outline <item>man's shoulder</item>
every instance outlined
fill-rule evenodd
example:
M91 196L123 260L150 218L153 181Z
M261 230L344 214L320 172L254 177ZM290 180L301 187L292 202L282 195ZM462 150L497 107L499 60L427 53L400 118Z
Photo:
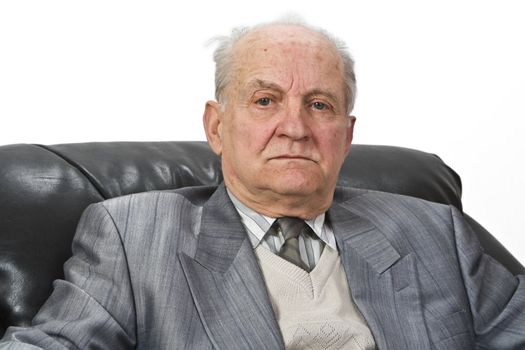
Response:
M381 198L388 201L394 201L410 199L421 200L417 198L395 193L387 192L376 190L353 187L347 187L337 186L335 191L334 198L334 202L341 203L346 202L350 200L360 200L370 198Z
M176 212L185 213L190 212L200 211L205 204L217 189L217 186L192 186L170 190L156 190L138 193L129 194L105 200L101 202L93 204L89 207L94 207L108 212L112 217L133 218L143 218L144 216L155 217L170 215Z
M447 249L452 249L449 243L453 241L454 223L454 213L459 213L453 206L429 201L421 198L372 190L366 190L350 188L339 188L336 192L337 198L333 203L339 207L334 209L338 215L356 215L368 222L385 235L390 242L401 252L408 252L412 242L423 246L437 237L441 237L440 244L446 247L442 252L447 255Z
M92 215L102 215L99 217L110 217L121 233L129 236L135 233L141 237L144 227L156 227L157 235L161 235L163 231L158 227L163 227L167 234L174 229L190 232L197 234L203 207L216 190L216 186L183 187L175 190L153 191L124 195L93 204L86 209L85 213L92 213Z
M374 210L384 210L384 208L389 208L389 210L397 211L401 212L428 211L432 212L437 211L450 211L450 205L433 202L425 199L412 196L375 190L364 189L349 187L337 187L334 196L334 202L350 209L355 208Z
M178 202L187 202L197 206L201 206L209 200L213 193L217 190L217 186L189 186L176 189L164 190L155 190L143 192L124 195L108 199L101 202L102 205L110 207L125 205L130 203L139 204L143 203L145 204L153 201L166 200Z

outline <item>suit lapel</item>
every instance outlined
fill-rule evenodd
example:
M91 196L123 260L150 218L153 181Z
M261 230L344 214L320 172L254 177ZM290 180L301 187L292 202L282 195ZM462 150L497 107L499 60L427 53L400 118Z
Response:
M284 347L281 335L276 321L262 276L252 248L236 211L228 197L224 186L220 186L203 208L200 231L195 255L181 253L180 260L193 298L206 331L217 349L279 349Z
M415 271L416 267L413 258L410 254L403 256L396 250L381 231L369 220L354 213L351 208L352 200L340 204L334 203L329 212L329 217L334 230L342 261L347 277L353 299L368 323L379 349L429 349L430 345L420 303L419 289Z

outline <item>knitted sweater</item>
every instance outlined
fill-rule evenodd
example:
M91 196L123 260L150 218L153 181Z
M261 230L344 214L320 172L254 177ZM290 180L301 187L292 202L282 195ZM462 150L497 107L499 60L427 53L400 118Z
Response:
M273 309L283 336L286 349L349 349L363 350L375 349L375 342L366 322L351 298L347 280L337 252L326 245L316 267L309 273L293 264L272 253L264 247L259 246L255 249L270 297Z

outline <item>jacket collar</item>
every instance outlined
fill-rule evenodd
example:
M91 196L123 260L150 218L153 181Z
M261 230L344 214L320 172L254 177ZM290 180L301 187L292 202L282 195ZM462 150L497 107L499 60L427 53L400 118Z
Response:
M282 337L277 323L258 263L244 228L241 223L239 215L228 197L225 187L221 185L204 206L196 250L193 256L182 252L179 257L195 303L205 329L215 348L222 349L261 349L265 348L284 349Z
M381 349L430 349L429 339L424 319L416 270L415 260L412 254L402 255L394 246L385 233L371 220L367 210L373 211L372 206L361 192L346 189L342 190L347 198L342 198L342 193L336 193L336 198L328 214L335 233L340 255L346 274L352 298L367 321L376 341L376 345ZM356 210L356 203L366 210Z

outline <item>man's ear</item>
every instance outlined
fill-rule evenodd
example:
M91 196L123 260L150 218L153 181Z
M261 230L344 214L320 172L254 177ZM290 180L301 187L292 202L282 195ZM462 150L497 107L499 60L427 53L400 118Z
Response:
M346 137L345 152L347 155L350 150L351 146L351 144L353 139L353 135L354 127L356 120L355 116L351 116L351 115L347 118L349 118L346 133L347 133Z
M219 157L222 153L222 120L223 112L220 104L214 101L208 101L206 104L204 113L203 118L203 122L206 135L208 143L212 149Z

